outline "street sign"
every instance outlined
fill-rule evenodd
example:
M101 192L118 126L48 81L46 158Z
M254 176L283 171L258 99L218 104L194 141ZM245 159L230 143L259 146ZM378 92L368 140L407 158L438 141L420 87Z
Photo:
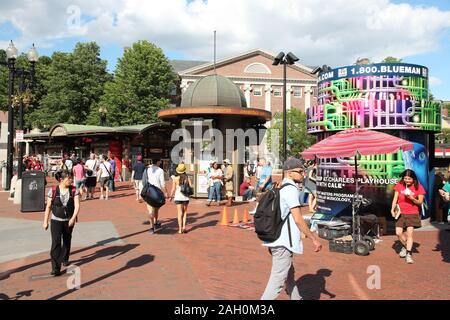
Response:
M24 140L24 131L22 130L16 130L16 142L23 142Z

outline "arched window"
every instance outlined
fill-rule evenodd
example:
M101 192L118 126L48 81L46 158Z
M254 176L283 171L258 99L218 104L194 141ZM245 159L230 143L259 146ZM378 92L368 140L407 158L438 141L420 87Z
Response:
M271 72L270 70L265 64L261 63L253 63L251 64L250 64L244 69L244 73L254 73L267 74L271 74Z

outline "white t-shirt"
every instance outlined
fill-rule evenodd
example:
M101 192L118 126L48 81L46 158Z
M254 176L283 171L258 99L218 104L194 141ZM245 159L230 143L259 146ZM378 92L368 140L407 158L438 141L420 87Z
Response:
M216 169L218 170L212 169L211 172L211 176L220 176L220 178L216 179L212 179L213 183L217 182L221 182L222 184L222 181L223 173L221 169Z
M281 233L279 238L275 242L269 243L265 243L262 245L269 247L284 247L294 253L299 254L303 254L303 245L301 239L301 233L291 213L289 216L291 234L292 246L290 246L288 227L287 220L283 225ZM282 185L287 184L291 184L284 187L280 192L280 202L281 216L284 221L292 208L300 207L299 196L299 192L298 188L293 180L286 178L282 181Z
M99 166L99 168L101 171L100 177L103 178L110 177L109 171L110 172L112 173L112 169L111 164L107 161L103 161Z
M151 184L157 187L162 190L165 187L164 170L159 167L155 166L151 166L147 168L147 181Z
M89 168L88 169L93 171L93 175L92 173L91 177L96 177L97 175L98 165L99 167L100 162L96 160L90 159L88 160L87 160L85 165ZM88 177L88 175L85 176Z
M263 167L259 165L258 165L256 169L255 176L256 174L256 179L258 180L260 179Z

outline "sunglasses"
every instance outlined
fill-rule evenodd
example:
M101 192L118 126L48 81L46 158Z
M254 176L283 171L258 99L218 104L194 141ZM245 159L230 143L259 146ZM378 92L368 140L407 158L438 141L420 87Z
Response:
M295 172L299 174L301 174L305 171L301 170L291 170L291 172Z

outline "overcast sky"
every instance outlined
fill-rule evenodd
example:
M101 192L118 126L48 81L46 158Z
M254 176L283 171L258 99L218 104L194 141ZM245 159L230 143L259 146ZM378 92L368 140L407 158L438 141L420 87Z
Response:
M74 0L70 1L50 0L16 0L0 2L0 48L5 48L11 38L21 51L27 51L33 41L41 54L50 55L55 51L71 51L77 41L97 41L101 47L102 57L108 60L110 71L114 70L117 60L122 54L124 46L129 46L136 40L146 39L161 47L170 59L213 60L213 30L217 30L217 43L218 57L222 58L257 48L261 48L275 53L279 51L291 51L300 58L300 62L306 65L317 65L328 64L335 67L353 63L357 58L368 57L377 62L388 55L403 58L405 62L421 64L429 66L432 92L439 99L450 100L450 0L410 0L406 1L370 0L359 1L351 0L211 0L207 1L163 0L138 1L134 0Z

